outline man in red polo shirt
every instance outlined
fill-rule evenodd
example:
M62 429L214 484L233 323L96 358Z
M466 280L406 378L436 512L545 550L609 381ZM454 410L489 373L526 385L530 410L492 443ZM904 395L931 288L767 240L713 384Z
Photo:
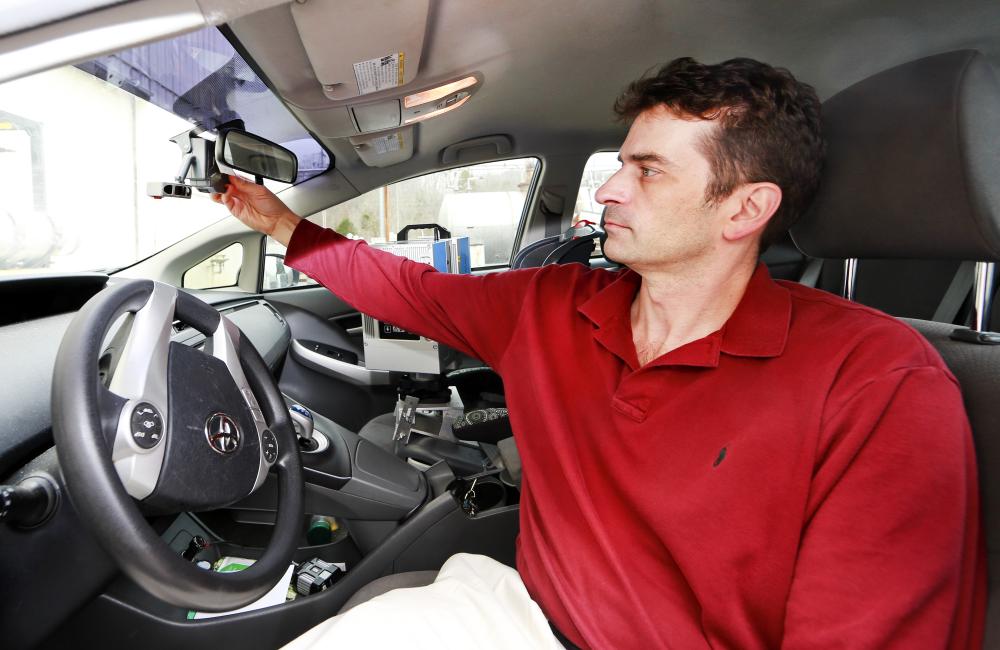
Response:
M985 564L979 525L976 468L971 436L957 383L931 346L918 333L884 314L793 283L773 281L758 260L760 249L782 234L806 208L818 184L823 150L819 102L813 90L782 70L742 58L711 66L681 58L629 86L615 107L630 128L620 152L622 167L596 194L607 209L605 254L629 267L616 272L566 265L476 276L455 276L384 253L302 220L265 189L237 179L220 199L242 221L288 245L287 263L305 272L358 309L482 359L502 375L523 470L517 573L527 595L569 643L587 647L723 647L968 648L980 645L985 597ZM349 629L335 622L312 631L304 645ZM581 400L580 378L590 387Z

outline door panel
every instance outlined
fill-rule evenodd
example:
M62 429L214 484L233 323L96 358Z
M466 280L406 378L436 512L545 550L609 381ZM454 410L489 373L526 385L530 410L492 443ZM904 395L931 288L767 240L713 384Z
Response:
M283 305L289 305L309 312L323 319L331 319L358 313L355 309L322 286L316 285L285 290L269 291L263 295L276 306Z
M302 404L352 431L357 431L371 418L393 410L396 400L394 387L387 385L366 385L350 379L344 375L336 376L310 367L299 361L300 356L292 352L295 346L307 341L309 347L319 346L326 354L342 351L349 362L355 354L359 363L363 363L363 348L360 336L351 336L334 320L329 320L330 305L336 302L341 309L351 309L324 288L318 286L315 291L311 288L269 293L267 298L281 312L291 330L291 342L279 380L279 385L283 392ZM322 295L311 296L294 304L284 301L289 297L297 298L306 292L326 294L325 303ZM318 303L320 312L307 308Z
M392 385L368 386L358 384L315 371L298 362L290 353L286 360L279 383L282 392L316 412L356 433L370 420L379 415L392 412L396 402L396 390Z

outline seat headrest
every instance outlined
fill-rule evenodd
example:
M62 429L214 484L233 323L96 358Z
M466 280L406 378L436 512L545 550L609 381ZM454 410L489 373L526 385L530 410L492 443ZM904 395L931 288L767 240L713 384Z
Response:
M828 149L821 185L813 205L791 232L796 245L809 256L825 258L904 258L1000 261L1000 85L987 61L979 52L964 50L927 57L876 74L834 95L823 104L823 127Z
M545 238L532 243L519 251L512 260L510 268L515 269L538 267L550 264L560 264L578 262L589 266L589 258L596 246L594 240L603 235L603 230L597 229L592 222L579 222L561 234Z

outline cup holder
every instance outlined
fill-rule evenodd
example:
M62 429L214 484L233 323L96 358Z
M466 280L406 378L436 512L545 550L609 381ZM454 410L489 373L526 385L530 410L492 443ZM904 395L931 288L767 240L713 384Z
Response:
M508 505L511 497L508 487L494 474L475 477L468 477L459 481L456 485L453 493L464 511L471 516L496 508Z
M506 488L498 479L491 477L485 477L478 480L475 487L475 495L474 499L480 511L499 506L505 505L506 499Z

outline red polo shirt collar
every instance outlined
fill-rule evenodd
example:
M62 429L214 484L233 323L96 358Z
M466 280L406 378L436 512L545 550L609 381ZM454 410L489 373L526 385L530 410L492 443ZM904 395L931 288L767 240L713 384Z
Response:
M649 363L646 367L666 365L680 365L710 367L718 367L720 352L734 356L767 358L781 355L786 343L791 318L791 300L788 290L774 282L764 264L758 264L736 309L720 330L673 350ZM578 311L591 320L595 327L595 340L636 370L639 366L635 351L630 320L630 308L641 283L641 276L629 269L625 271L614 281L579 306Z

